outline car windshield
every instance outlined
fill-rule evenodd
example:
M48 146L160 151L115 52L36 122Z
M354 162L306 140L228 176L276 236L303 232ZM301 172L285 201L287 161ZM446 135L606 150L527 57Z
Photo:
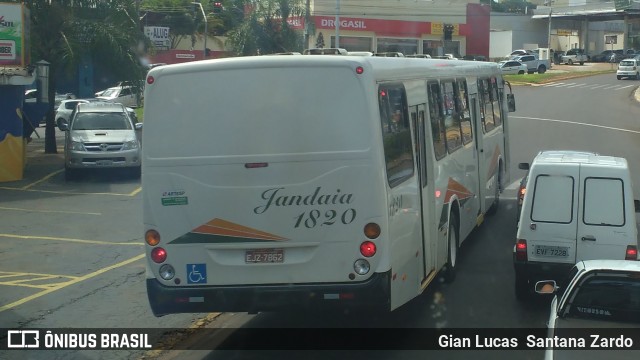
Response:
M573 317L612 321L618 321L640 323L640 277L636 275L636 277L607 275L609 276L598 276L590 278L579 286L570 305L569 316Z
M635 62L634 61L624 60L620 62L620 66L634 66L635 64Z
M111 89L108 89L104 91L101 95L103 97L116 97L119 91L119 89L115 88Z
M72 122L71 126L71 130L127 130L132 128L129 120L124 113L112 112L101 113L99 112L81 112L83 113L78 113Z

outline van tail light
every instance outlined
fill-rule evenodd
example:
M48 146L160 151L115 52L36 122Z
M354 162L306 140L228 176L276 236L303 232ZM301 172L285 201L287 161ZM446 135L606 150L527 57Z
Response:
M518 239L516 245L516 251L515 255L517 261L526 261L528 260L527 253L527 243L525 239Z
M625 256L625 260L638 260L638 250L636 246L632 245L628 245L626 251Z

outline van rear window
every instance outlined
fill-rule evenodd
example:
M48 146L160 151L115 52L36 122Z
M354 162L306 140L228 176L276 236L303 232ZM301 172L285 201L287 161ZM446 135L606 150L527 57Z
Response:
M625 223L625 207L623 183L621 179L611 178L597 178L591 177L584 180L583 222L588 225L605 226L623 226Z
M543 175L538 175L535 180L531 217L531 221L568 224L573 221L573 208L574 196L573 192L574 186L574 178L569 176Z

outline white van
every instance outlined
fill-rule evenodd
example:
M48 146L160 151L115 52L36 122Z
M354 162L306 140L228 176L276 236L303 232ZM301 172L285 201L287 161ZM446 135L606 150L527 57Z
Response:
M562 280L569 269L578 261L597 259L616 259L637 260L638 245L633 190L627 161L623 158L571 151L545 151L538 154L531 165L518 227L517 240L513 250L513 257L516 279L515 283L516 297L524 299L537 280L553 278ZM519 168L528 168L526 163Z

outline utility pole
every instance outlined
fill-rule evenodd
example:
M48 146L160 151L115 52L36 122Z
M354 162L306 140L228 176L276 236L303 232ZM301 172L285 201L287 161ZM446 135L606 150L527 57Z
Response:
M310 48L309 42L310 36L310 32L311 28L310 23L310 0L306 0L305 13L305 20L304 41L303 50L309 48Z
M336 7L335 26L336 35L335 38L335 47L337 48L341 47L339 45L339 41L340 15L340 0L336 0Z
M203 58L206 59L207 53L207 39L208 35L207 20L206 14L201 3L199 2L192 2L193 5L198 5L202 13L204 22L204 28L205 26L204 33L204 41Z

